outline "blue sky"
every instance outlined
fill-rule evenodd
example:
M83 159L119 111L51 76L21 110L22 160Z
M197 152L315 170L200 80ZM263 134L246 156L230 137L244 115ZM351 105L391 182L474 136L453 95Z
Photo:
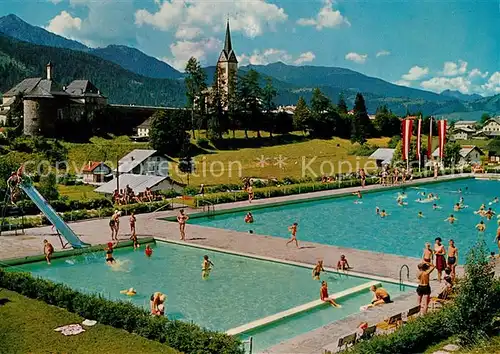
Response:
M145 0L0 0L0 15L14 13L28 22L94 47L118 44L133 46L180 69L191 55L197 56L205 65L213 65L221 49L224 36L225 18L230 17L234 48L242 64L263 64L280 61L296 65L316 65L345 67L398 84L439 92L445 89L488 95L500 93L500 0L450 0L418 1L366 0L362 1L344 0Z

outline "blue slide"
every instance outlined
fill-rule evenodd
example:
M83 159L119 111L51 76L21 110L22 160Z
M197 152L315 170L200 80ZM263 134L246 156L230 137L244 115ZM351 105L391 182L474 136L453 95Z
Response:
M86 247L91 245L81 241L71 228L69 227L57 213L48 203L45 199L31 183L23 181L23 182L19 184L20 188L24 191L35 204L60 233L69 243L74 248L81 248Z

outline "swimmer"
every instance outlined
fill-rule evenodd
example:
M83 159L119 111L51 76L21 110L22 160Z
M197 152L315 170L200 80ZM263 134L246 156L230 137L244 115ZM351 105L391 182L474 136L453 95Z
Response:
M49 241L45 239L43 242L44 242L44 253L47 264L51 265L51 259L53 252L54 254L54 249L52 245Z
M421 211L419 211L418 214L418 218L424 218L423 212Z
M483 220L482 220L474 227L480 232L484 232L486 228L486 225L485 225Z
M443 208L437 205L438 204L433 204L433 210L441 209Z
M387 214L385 210L382 210L379 214L381 218L384 218L390 214Z
M355 195L359 198L357 199L362 199L362 195L360 191L358 190L357 192L353 192L352 195Z
M409 204L405 202L404 203L403 199L400 198L397 200L398 206L405 206Z
M298 223L294 223L293 225L288 228L288 229L291 233L291 238L286 244L287 247L289 243L295 242L297 248L299 248L298 243L296 236L297 231Z
M136 290L132 287L133 288L128 288L130 289L120 291L121 294L124 294L129 296L133 296L137 294Z
M495 204L499 202L499 201L498 197L495 197L491 203L495 203Z
M495 214L495 213L491 208L487 208L489 209L483 214L488 218L486 219L491 220L492 218Z
M205 280L209 277L211 270L214 265L209 259L208 255L204 255L202 265L202 279Z
M251 212L248 212L245 217L244 219L245 223L253 223L254 221L254 220L253 216Z
M460 197L459 204L462 206L464 203L464 198L462 197Z
M458 190L458 193L462 193L462 189L460 187Z
M320 273L325 271L323 267L323 261L321 260L319 260L316 265L313 269L312 274L313 279L316 280L320 280Z
M147 257L151 257L151 256L153 252L153 250L151 249L149 245L147 245L145 250L145 254Z
M327 284L326 281L322 281L321 287L320 290L320 299L325 302L329 302L332 306L337 307L342 307L336 303L334 299L329 297Z
M456 212L461 210L462 207L461 206L459 203L456 203L454 206L454 211L456 211Z
M380 214L380 210L378 206L377 206L375 210L377 216L378 215Z
M428 264L432 264L433 262L434 254L432 249L431 248L431 244L428 242L427 242L424 249L422 258L424 262Z
M347 270L351 268L345 256L346 255L341 255L340 259L337 264L337 270L343 270L343 271Z
M456 222L457 220L452 213L448 218L443 221L447 221L451 224L454 224L455 220Z
M111 264L112 264L116 263L116 261L113 257L113 247L115 246L112 242L108 242L106 250L106 263Z

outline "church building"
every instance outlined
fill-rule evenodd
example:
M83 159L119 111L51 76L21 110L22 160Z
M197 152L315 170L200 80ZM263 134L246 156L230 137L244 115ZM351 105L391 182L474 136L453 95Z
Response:
M233 91L235 88L236 77L238 69L238 63L236 55L232 47L231 36L230 32L229 19L227 22L225 40L224 47L219 57L217 64L217 68L219 71L219 88L225 91L226 95Z

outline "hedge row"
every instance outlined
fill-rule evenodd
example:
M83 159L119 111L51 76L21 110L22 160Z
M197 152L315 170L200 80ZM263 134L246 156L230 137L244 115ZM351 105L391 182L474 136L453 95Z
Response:
M166 201L157 201L159 202L141 203L132 204L121 206L86 210L88 209L77 210L60 213L61 217L66 221L74 221L105 217L109 217L113 214L115 210L120 210L126 215L132 212L136 214L149 213L161 208L167 208L171 204ZM49 225L50 223L45 216L32 216L30 217L24 217L24 221L21 217L13 218L7 218L3 225L1 227L2 231L19 229L23 227L26 228L38 227L44 225Z
M167 345L184 353L213 354L244 354L241 342L236 338L217 332L204 329L196 325L178 321L171 321L164 317L151 316L149 312L128 302L108 300L99 295L92 295L79 292L63 284L57 284L47 280L33 277L29 273L11 272L0 269L0 286L16 292L33 299L42 300L48 304L63 308L86 318L95 320L100 323L118 328Z

